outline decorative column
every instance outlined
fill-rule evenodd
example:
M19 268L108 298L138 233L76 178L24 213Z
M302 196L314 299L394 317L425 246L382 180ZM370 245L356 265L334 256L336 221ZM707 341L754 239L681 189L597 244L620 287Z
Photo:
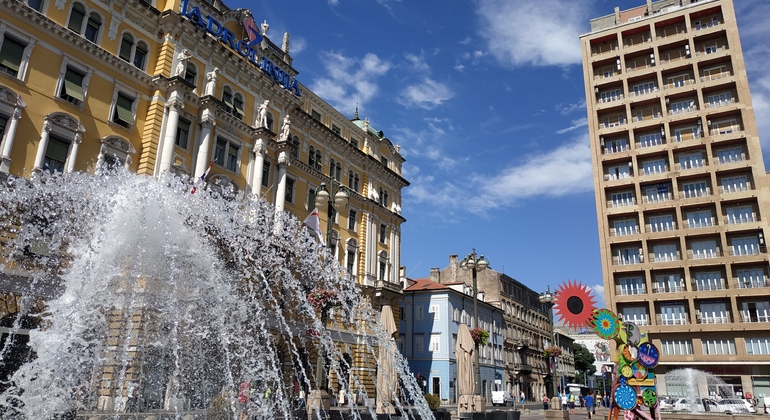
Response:
M279 171L278 178L278 186L276 191L275 210L276 214L279 214L284 211L286 188L286 180L287 168L289 164L289 148L279 148L278 159L277 159Z
M164 136L161 155L160 165L158 175L170 171L173 161L173 156L179 117L179 112L183 105L183 95L177 90L172 91L167 105L168 115L164 132Z
M33 171L40 172L43 170L44 159L47 148L49 142L51 126L50 122L46 120L43 125L42 132L36 155L35 162L34 161Z
M11 161L10 157L17 128L22 112L23 107L16 106L6 129L5 138L2 147L2 154L0 157L0 172L8 174Z
M209 152L211 149L211 139L213 136L213 129L216 124L215 123L214 115L209 108L204 108L200 121L201 129L201 142L198 151L196 164L195 166L194 179L199 179L207 169L210 162L209 157Z
M77 155L79 146L82 140L82 133L78 132L75 136L71 146L71 149L67 159L67 165L65 169L65 173L70 173L74 171L75 162Z
M255 158L254 169L251 184L252 194L258 198L261 194L261 189L263 177L263 172L264 160L266 149L266 143L260 138L255 141L254 148L254 160Z

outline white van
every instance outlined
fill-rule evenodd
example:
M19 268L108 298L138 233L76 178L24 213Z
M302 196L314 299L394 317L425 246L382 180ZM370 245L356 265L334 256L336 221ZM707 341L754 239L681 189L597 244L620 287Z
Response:
M495 406L510 406L514 405L514 399L508 391L492 391L491 395L492 405Z

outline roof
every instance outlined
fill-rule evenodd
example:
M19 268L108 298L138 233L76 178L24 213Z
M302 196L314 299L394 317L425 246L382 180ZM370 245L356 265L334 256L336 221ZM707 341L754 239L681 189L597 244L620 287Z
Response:
M414 280L414 284L403 291L412 291L435 290L442 290L449 289L449 287L443 284L438 283L427 278L422 279L418 279Z

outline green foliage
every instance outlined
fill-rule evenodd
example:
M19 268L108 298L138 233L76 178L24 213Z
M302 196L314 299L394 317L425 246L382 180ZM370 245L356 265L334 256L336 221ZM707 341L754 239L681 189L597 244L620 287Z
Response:
M429 393L424 395L425 399L428 404L430 409L434 411L438 409L440 407L441 401L440 397L437 396Z
M479 327L468 329L474 342L479 345L485 345L489 344L489 336L490 338L489 332Z
M573 343L573 351L575 362L575 367L578 371L587 373L588 375L592 375L596 372L596 368L594 364L595 360L594 356L584 345L577 343Z

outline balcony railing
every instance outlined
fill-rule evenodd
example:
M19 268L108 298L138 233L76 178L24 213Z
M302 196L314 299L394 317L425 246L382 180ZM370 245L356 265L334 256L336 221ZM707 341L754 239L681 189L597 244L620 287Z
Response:
M659 325L685 325L689 324L688 316L685 314L681 316L677 317L663 317L659 314L656 314L656 320Z
M633 227L615 228L611 228L611 236L625 236L637 234L639 233L639 227L637 226L631 226Z
M656 203L667 202L672 200L672 193L660 193L653 195L646 195L642 197L644 204L649 204Z
M695 251L689 250L687 251L688 255L688 259L696 260L701 259L705 259L718 258L723 256L723 251L718 249L711 250L705 250Z
M663 223L647 224L645 229L649 232L663 232L676 230L676 224L673 222L669 223Z
M659 91L658 87L654 87L650 89L643 89L630 92L630 96L633 97L643 96L655 93Z
M765 323L770 322L770 314L761 315L759 314L753 314L749 315L741 312L740 317L740 321L743 323Z
M608 208L618 208L631 206L636 205L636 200L632 198L633 199L617 200L608 201Z
M698 105L694 105L689 107L684 108L680 108L673 110L669 110L668 113L669 116L678 115L694 112L698 110Z
M601 96L601 93L600 95L599 102L602 103L606 103L618 101L624 99L624 94L620 93L620 94Z
M725 290L724 283L720 280L721 281L713 283L709 282L700 282L702 283L694 282L692 284L692 289L696 291L708 291Z
M702 197L706 197L710 195L710 187L706 187L705 189L689 190L683 191L679 193L681 199L696 198Z
M740 184L726 185L720 186L720 194L728 194L732 193L745 192L749 191L753 189L751 184L752 183L748 182L744 184Z
M761 288L770 287L770 281L763 278L762 279L738 280L735 284L737 288Z
M734 98L729 98L731 99L727 99L718 101L710 101L706 103L706 108L715 108L732 105L736 102Z
M638 284L640 285L615 285L615 290L617 295L627 296L636 295L642 295L647 293L645 285Z
M695 83L695 79L684 79L686 80L682 80L674 82L664 85L664 90L673 89L686 86L691 85Z
M703 82L712 80L716 80L724 78L730 77L733 75L731 71L727 70L722 72L713 74L705 75L700 77L700 81Z
M709 132L711 136L716 136L730 134L737 132L742 131L742 127L735 125L733 126L729 126L712 129Z
M611 121L605 121L600 123L599 128L600 129L604 128L608 128L625 125L627 122L626 118L622 117Z
M657 39L663 39L674 36L681 35L686 33L686 26L683 24L679 25L675 25L659 28L656 35Z
M721 316L703 316L701 315L696 318L697 323L702 324L726 324L731 322L729 314L725 314Z
M673 285L653 284L653 293L677 293L686 291L686 288L682 285Z

